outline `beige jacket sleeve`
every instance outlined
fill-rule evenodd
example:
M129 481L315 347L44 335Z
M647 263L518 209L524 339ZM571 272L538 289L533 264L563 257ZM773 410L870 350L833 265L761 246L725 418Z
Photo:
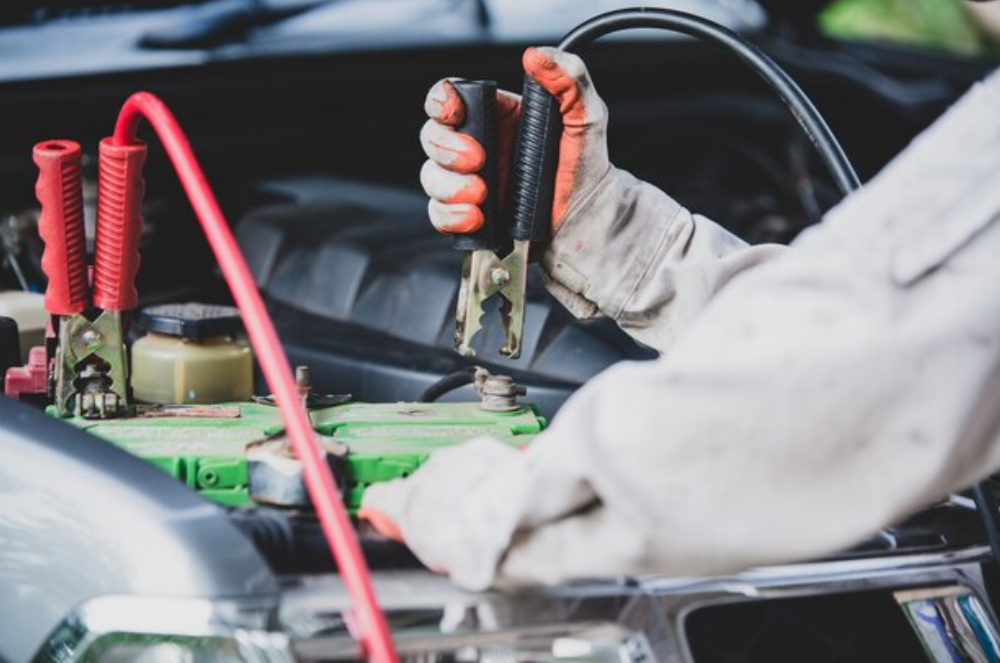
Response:
M416 555L465 587L566 581L573 578L638 574L711 575L824 555L845 548L946 493L964 487L1000 467L1000 133L1000 73L973 90L860 192L846 200L781 256L731 278L725 284L699 314L680 314L686 327L659 361L616 365L580 389L528 451L519 452L483 438L436 454L410 479L371 488L365 504L393 517ZM549 268L564 287L657 341L670 338L635 320L668 320L687 294L680 282L699 284L697 270L686 271L685 245L702 250L697 218L685 217L691 241L671 244L670 213L647 241L637 232L633 245L646 257L624 266L616 278L610 266L593 267L600 249L590 245L564 259L573 277L560 276L560 258Z
M703 216L693 214L660 190L613 166L581 207L594 213L574 213L559 229L543 262L548 290L577 317L609 316L635 339L663 353L712 298L735 275L781 254L787 247L776 245L751 246Z

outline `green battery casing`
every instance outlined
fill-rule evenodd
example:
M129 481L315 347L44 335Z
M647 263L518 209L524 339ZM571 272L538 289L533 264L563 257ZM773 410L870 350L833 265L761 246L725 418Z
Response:
M310 419L318 433L331 437L348 447L345 504L352 513L359 507L366 486L410 475L435 449L458 444L475 437L489 436L517 448L526 445L545 427L545 421L530 405L512 413L495 413L482 410L477 403L408 403L386 404L350 403L310 411ZM281 432L283 425L277 408L259 403L237 403L191 409L198 416L184 416L174 409L169 416L136 417L108 420L67 419L73 424L161 468L212 501L229 506L250 504L245 445Z

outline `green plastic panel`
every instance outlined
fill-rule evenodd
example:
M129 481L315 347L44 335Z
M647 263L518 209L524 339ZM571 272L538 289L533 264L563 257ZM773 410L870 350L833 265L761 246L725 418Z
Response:
M348 447L348 484L344 501L352 513L358 508L365 488L372 484L407 476L420 466L434 450L463 442L477 436L490 436L516 447L525 445L544 428L545 420L529 407L511 414L486 413L475 403L416 404L412 403L386 404L351 403L309 412L315 429L322 434L334 437ZM278 411L273 406L251 403L221 405L218 411L228 415L223 418L178 416L122 419L103 421L71 419L71 423L147 460L211 500L229 506L250 504L247 488L247 468L244 451L247 444L280 432L283 427Z

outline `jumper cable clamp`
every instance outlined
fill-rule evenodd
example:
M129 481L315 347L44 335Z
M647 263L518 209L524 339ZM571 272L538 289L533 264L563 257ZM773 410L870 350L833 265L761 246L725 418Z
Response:
M90 418L109 418L128 414L132 406L129 384L129 367L125 342L130 312L137 306L138 298L134 283L139 264L138 242L142 227L140 208L143 192L142 167L146 157L145 144L118 146L106 139L100 144L98 197L93 264L87 265L86 237L83 212L80 145L68 140L47 140L36 145L32 154L40 172L35 191L42 208L38 228L45 246L41 265L48 278L45 301L46 310L52 315L57 341L51 376L56 409L60 415Z
M520 123L511 166L509 205L498 205L496 83L492 81L452 81L465 106L466 118L457 129L482 143L486 153L486 161L479 173L487 186L487 198L480 207L484 218L482 226L474 232L455 236L454 247L467 252L462 269L456 317L455 349L462 356L475 356L471 340L481 328L485 301L495 295L502 296L501 323L507 339L499 353L514 360L521 355L524 328L527 275L530 260L538 255L550 239L552 201L562 124L557 101L529 77L525 81Z

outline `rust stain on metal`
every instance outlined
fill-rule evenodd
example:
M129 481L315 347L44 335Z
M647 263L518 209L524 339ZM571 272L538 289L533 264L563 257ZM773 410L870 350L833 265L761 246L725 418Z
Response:
M207 419L238 419L241 415L240 406L186 405L140 405L137 409L137 416L141 418L184 418Z

